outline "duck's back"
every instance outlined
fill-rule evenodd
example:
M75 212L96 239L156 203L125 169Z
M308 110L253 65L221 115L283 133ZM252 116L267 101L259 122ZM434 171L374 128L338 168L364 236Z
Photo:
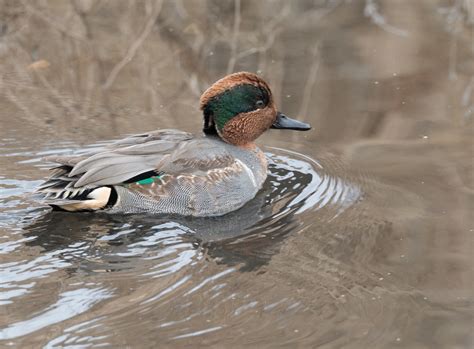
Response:
M215 137L196 137L180 131L167 130L166 133L154 132L125 139L114 144L107 150L89 157L76 160L57 158L52 160L62 163L61 172L54 174L39 191L51 196L51 188L55 188L53 199L49 198L49 204L66 210L87 209L87 199L99 197L100 190L111 192L103 207L97 205L91 209L102 209L112 213L162 213L195 216L218 216L237 209L253 198L262 186L266 178L267 166L264 154L256 147L252 149L243 149L226 143ZM90 193L87 197L70 194L78 189ZM136 137L141 137L137 145ZM60 182L68 179L69 183Z

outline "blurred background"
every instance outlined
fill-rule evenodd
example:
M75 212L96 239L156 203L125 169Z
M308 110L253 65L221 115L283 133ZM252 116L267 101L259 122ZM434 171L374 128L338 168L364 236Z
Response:
M36 271L7 287L5 312L0 311L0 340L12 347L65 347L69 345L150 347L154 345L225 346L355 347L462 348L472 347L472 237L474 226L473 126L474 110L474 0L270 0L266 1L172 0L0 0L0 172L1 262L14 275L47 262L53 273L38 278ZM101 258L105 241L96 246L96 236L117 228L144 226L155 231L141 221L113 223L101 217L86 226L82 218L43 224L43 236L25 225L41 215L34 204L26 198L47 174L38 165L40 156L70 151L101 140L162 128L176 128L199 134L202 124L198 97L211 83L229 73L243 70L258 73L271 85L277 105L285 114L312 123L313 130L305 133L269 131L259 140L261 144L288 149L317 160L335 178L343 178L357 187L359 205L325 219L320 211L309 211L293 221L290 234L269 252L259 245L245 244L230 265L265 255L265 268L236 275L219 262L227 252L216 246L213 258L199 248L190 263L154 281L143 276L156 266L140 260L126 272L100 276L88 263ZM62 258L86 235L95 253ZM76 227L74 240L48 241L48 234L66 226ZM68 317L50 313L64 303L85 306ZM73 293L84 278L100 286L91 293ZM215 284L220 277L230 286L230 290ZM220 293L223 300L214 304L211 295ZM129 246L117 236L114 246ZM25 282L36 285L27 293ZM27 269L14 269L15 262ZM194 283L200 291L190 292ZM109 253L118 258L118 249Z
M10 128L28 124L49 134L60 134L66 137L103 137L169 126L194 130L201 128L201 120L197 102L200 94L214 81L228 73L244 70L257 72L269 81L279 106L287 113L311 121L317 131L310 135L311 139L327 142L361 139L414 139L424 134L456 128L464 129L472 124L473 92L473 31L474 13L472 0L380 1L376 0L226 1L110 1L82 0L60 1L2 1L0 16L0 57L2 124Z

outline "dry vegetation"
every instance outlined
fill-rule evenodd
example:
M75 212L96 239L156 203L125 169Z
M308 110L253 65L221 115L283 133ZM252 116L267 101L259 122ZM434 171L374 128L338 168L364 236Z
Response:
M472 57L473 47L468 44L472 38L473 0L419 1L413 8L415 17L424 11L439 11L449 28L445 33L434 33L453 38L446 57L430 63L422 62L409 50L436 51L431 38L423 36L417 23L405 23L405 19L397 17L398 7L389 1L375 0L355 1L333 0L272 1L166 0L120 1L102 0L0 0L0 100L2 123L13 125L24 122L65 135L75 132L100 136L168 126L196 129L200 124L197 107L198 96L209 83L227 73L244 69L262 73L270 82L279 101L292 111L327 127L330 136L336 132L361 135L379 128L387 102L398 106L405 95L393 95L393 70L399 74L398 84L405 86L406 97L435 89L434 94L457 91L451 98L454 102L463 93L459 110L454 117L458 121L472 113L473 68L464 57ZM361 72L386 84L374 92L372 86L363 86L357 82ZM448 65L456 79L455 86L436 86ZM340 119L361 109L371 111L359 117L356 126L349 121L346 127L341 127ZM349 91L333 86L334 76L350 80ZM375 57L367 53L369 48L379 46L382 41L384 51ZM361 105L359 99L368 95L382 101ZM346 100L345 96L364 87L364 92L354 94L356 101ZM405 36L414 42L401 50L400 42ZM378 26L381 34L364 34L370 28ZM352 33L366 38L359 42L347 36ZM396 50L402 59L395 61L393 55ZM421 67L422 76L411 75ZM410 1L404 1L401 6L412 6Z
M267 71L271 60L280 59L272 53L279 45L274 42L290 21L289 14L302 13L307 21L326 10L325 1L314 4L278 2L205 1L109 1L87 0L55 1L3 1L0 11L0 54L1 104L16 107L15 114L29 122L41 125L52 123L64 130L80 127L85 120L92 122L100 120L93 128L101 124L113 127L115 122L124 123L136 121L139 116L146 123L153 114L172 123L170 112L195 110L198 96L211 81L225 73L241 69ZM119 116L131 113L134 117L127 120ZM271 77L279 80L278 68ZM308 5L312 11L303 12Z

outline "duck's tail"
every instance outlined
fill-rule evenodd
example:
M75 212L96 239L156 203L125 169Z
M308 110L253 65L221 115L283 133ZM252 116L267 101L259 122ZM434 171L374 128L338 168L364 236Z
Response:
M36 191L40 196L40 200L44 203L50 205L54 210L73 211L94 211L103 209L112 206L117 200L116 190L111 186L84 186L76 188L74 185L78 180L77 176L68 177L73 167L68 158L68 161L61 161L62 164L52 169L51 175ZM60 162L57 157L54 161Z

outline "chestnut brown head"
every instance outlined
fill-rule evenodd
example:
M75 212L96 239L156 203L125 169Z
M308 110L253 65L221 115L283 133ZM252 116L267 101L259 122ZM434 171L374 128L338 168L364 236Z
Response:
M291 129L298 130L310 130L310 125L290 118L277 111L270 88L265 81L255 74L246 72L239 72L227 76L219 80L204 92L200 100L200 107L204 114L204 133L209 134L218 134L224 141L236 145L243 145L251 143L269 128Z

